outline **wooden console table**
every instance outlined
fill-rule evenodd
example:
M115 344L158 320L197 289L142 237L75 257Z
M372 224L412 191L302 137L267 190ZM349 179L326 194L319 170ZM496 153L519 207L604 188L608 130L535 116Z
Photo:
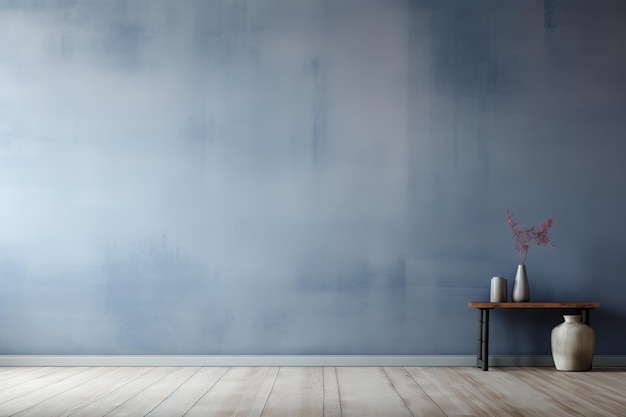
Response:
M575 310L575 314L581 314L583 323L589 324L589 311L599 307L599 303L591 302L469 302L468 305L479 310L478 342L477 351L477 367L482 368L483 371L488 371L489 321L489 310L500 308L515 309L571 309Z

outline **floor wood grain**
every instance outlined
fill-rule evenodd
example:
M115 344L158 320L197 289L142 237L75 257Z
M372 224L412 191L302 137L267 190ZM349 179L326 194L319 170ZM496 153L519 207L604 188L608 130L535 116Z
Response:
M552 368L491 368L489 372L466 367L174 367L0 367L0 416L33 417L79 416L90 417L103 416L196 417L200 416L297 417L371 417L532 416L583 416L587 417L626 416L626 368L602 368L584 372L559 372Z

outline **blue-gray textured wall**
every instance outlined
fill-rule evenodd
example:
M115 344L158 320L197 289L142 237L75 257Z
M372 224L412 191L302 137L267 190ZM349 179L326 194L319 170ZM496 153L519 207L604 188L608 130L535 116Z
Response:
M533 224L553 216L552 247L531 248L527 261L532 300L599 301L603 306L590 317L597 334L596 354L626 354L626 227L622 218L626 210L626 53L626 2L573 0L460 1L445 0L0 0L0 328L0 354L473 354L477 318L466 302L488 299L490 277L500 275L512 279L518 262L504 212L511 207L520 223ZM493 331L505 336L492 341L492 354L547 354L550 329L561 321L558 313L499 311L493 314Z

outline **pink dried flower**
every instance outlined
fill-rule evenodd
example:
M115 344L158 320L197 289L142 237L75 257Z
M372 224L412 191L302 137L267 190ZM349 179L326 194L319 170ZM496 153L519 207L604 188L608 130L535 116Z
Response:
M513 220L513 212L509 209L507 209L507 222L512 230L515 242L515 248L520 258L520 263L524 264L529 249L535 244L538 246L547 246L550 242L548 235L548 231L552 225L554 219L548 218L537 227L533 226L526 228L518 228L519 223ZM553 244L549 246L555 246Z

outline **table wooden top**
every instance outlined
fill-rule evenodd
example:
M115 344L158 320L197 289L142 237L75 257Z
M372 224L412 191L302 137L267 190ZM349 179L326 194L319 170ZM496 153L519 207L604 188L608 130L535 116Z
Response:
M549 309L565 308L584 309L591 309L598 308L601 304L594 302L479 302L473 301L468 303L470 307L482 309L507 308L519 308L542 309L540 308Z

